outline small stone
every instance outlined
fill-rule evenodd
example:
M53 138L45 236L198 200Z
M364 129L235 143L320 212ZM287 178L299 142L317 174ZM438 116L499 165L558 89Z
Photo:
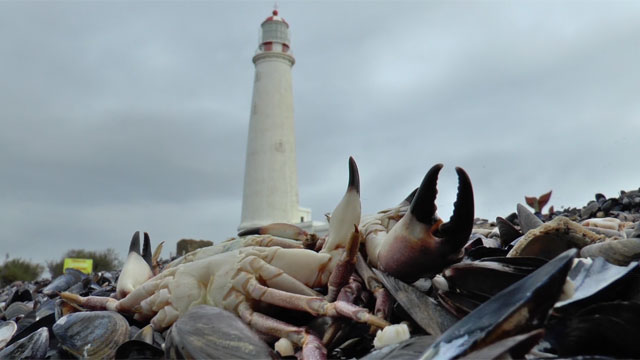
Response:
M601 206L602 211L606 214L608 213L616 207L619 203L617 199L615 198L610 198L612 199L607 199Z
M200 248L207 247L213 245L213 241L204 240L184 239L180 239L177 244L177 256L181 256L185 254Z
M591 218L597 212L599 208L599 204L598 203L594 201L590 201L581 211L581 217L584 218Z
M288 339L284 338L280 338L274 345L274 348L282 357L291 356L295 354L294 350L293 345Z
M381 330L377 330L376 336L373 343L375 348L379 349L386 346L399 343L408 339L409 339L410 335L409 330L407 325L403 323L400 324L390 325Z

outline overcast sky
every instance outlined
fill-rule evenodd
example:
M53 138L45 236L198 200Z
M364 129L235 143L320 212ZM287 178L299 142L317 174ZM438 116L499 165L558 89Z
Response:
M325 2L279 1L279 12L290 25L295 63L293 77L300 205L312 208L314 220L319 220L336 205L346 189L348 156L354 156L360 169L363 213L370 213L395 205L419 184L427 170L438 161L445 164L439 183L439 215L449 218L457 186L454 166L466 168L475 188L476 216L489 219L510 214L526 195L538 195L553 189L551 204L558 208L584 205L599 191L610 197L639 186L640 80L640 1L533 1ZM124 257L133 231L148 231L154 244L166 240L163 256L168 257L181 237L221 241L234 235L240 220L244 165L254 70L251 59L257 47L261 22L272 12L273 2L200 1L78 2L4 2L0 2L0 238L2 253L37 261L59 259L68 249L115 249Z

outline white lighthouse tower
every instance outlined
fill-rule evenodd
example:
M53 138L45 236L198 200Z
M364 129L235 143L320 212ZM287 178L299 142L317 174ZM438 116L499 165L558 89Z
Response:
M272 15L262 22L260 43L253 60L255 67L255 73L246 158L241 222L237 230L243 230L252 227L276 222L297 223L311 221L311 209L299 208L293 106L292 81L291 69L296 61L290 51L289 24L274 9Z

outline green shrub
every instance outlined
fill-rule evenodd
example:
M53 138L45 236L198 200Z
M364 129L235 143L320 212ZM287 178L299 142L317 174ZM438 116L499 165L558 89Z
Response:
M34 264L29 261L18 258L15 259L7 260L0 266L0 284L4 286L8 285L15 281L32 281L37 279L41 275L44 270L43 266L39 264Z
M67 251L60 261L47 261L47 267L53 279L63 273L64 258L74 258L93 259L93 272L118 270L124 265L114 249L110 248L103 251L72 250Z

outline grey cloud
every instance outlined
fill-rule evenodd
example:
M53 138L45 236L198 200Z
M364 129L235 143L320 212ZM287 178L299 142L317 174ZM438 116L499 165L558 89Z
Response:
M464 2L349 2L345 3L283 2L280 11L290 24L297 63L293 69L300 205L312 208L316 221L333 209L346 188L347 158L354 155L361 171L363 212L373 212L396 204L418 185L427 170L437 161L446 164L440 177L438 205L442 217L449 217L457 186L454 165L466 168L474 184L478 216L491 219L512 212L525 195L538 195L553 188L553 206L582 206L598 191L614 197L620 189L638 188L639 171L634 165L640 111L637 42L639 5L634 3ZM179 238L190 237L220 241L232 236L239 221L246 142L253 77L252 57L257 45L260 22L270 13L272 4L247 2L31 3L1 3L0 8L0 145L1 243L12 255L48 260L71 248L115 248L123 254L131 233L138 229L149 231L154 241L167 240L165 256Z

